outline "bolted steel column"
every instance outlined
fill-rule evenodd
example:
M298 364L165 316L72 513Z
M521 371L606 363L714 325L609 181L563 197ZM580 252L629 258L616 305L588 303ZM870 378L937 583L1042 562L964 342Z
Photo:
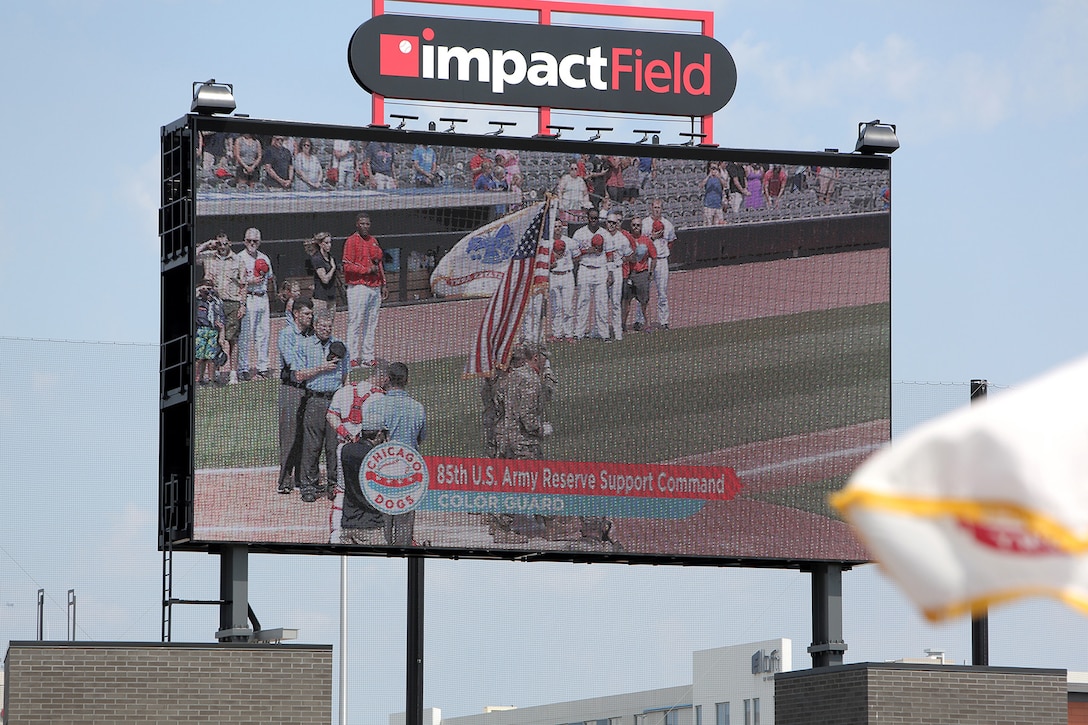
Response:
M848 649L843 639L842 620L842 565L835 563L817 563L811 568L812 586L812 620L813 642L807 649L812 658L813 668L839 665L843 664L843 653Z
M220 552L220 628L215 637L221 642L245 642L251 640L252 632L248 625L248 548L244 545L223 546Z

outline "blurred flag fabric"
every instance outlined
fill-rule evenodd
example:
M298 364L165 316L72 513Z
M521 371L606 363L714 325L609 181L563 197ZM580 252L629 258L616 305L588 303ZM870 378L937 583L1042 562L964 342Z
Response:
M492 295L483 317L465 368L466 377L490 375L493 371L507 366L525 311L528 298L534 289L547 284L551 250L552 236L549 231L551 198L546 202L541 202L533 206L534 213L510 259L502 279Z
M853 524L872 556L932 622L976 611L995 603L1031 595L1051 595L1088 614L1088 357L1014 389L920 426L861 464L830 503Z
M487 297L493 294L503 278L516 247L544 202L538 202L518 211L504 216L467 234L439 261L431 275L430 284L436 297Z

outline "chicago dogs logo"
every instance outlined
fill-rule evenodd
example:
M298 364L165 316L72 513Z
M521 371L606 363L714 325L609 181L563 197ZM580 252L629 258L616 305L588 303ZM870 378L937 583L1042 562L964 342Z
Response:
M419 506L428 489L430 478L429 471L422 455L412 447L397 443L385 443L372 449L364 460L361 468L359 484L362 493L368 502L381 512L395 515L413 511Z

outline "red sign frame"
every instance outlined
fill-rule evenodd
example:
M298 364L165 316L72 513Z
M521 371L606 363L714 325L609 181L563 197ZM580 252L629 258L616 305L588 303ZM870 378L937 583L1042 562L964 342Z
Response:
M429 4L494 8L537 12L540 25L550 25L553 12L580 15L621 16L658 20L670 20L699 22L702 36L713 37L714 27L714 13L710 11L687 10L670 8L650 8L630 6L617 6L594 3L572 2L558 2L554 0L425 0ZM372 124L385 124L385 96L372 93ZM549 134L548 126L551 122L551 108L541 106L538 110L538 134ZM701 116L701 133L706 134L701 143L713 145L713 115ZM385 14L385 0L372 0L372 16L376 17ZM418 0L403 0L408 3Z

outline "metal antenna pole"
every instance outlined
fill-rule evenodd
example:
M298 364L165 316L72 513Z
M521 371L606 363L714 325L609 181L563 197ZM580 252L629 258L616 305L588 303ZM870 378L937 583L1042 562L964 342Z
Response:
M68 641L75 641L76 637L76 597L74 589L68 589Z
M988 629L988 610L984 609L981 614L972 617L971 625L972 645L972 664L978 666L989 666ZM988 384L986 380L975 379L971 380L970 399L972 405L984 401L987 395Z

